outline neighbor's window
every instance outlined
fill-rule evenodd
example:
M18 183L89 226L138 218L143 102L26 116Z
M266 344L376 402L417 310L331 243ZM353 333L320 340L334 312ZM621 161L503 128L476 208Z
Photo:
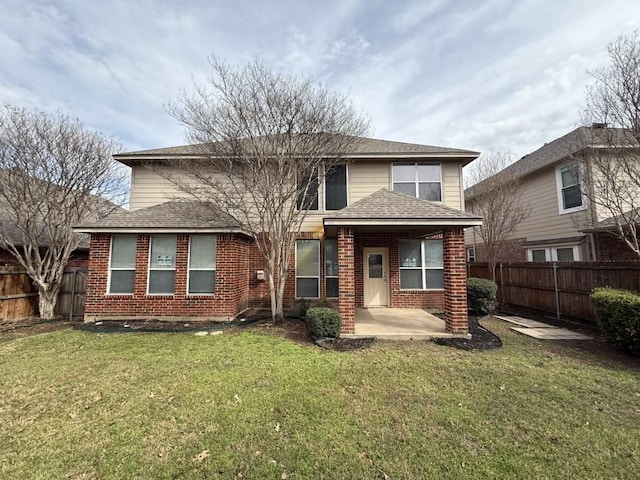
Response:
M115 235L111 237L111 248L108 292L111 294L134 294L134 289L136 247L137 235Z
M318 177L317 170L313 175L300 176L298 186L297 206L298 210L318 210Z
M441 168L440 164L412 163L414 164L394 164L392 173L393 177L393 191L413 196L421 199L433 201L441 201Z
M542 248L528 249L527 253L528 257L528 261L536 262L557 261L561 262L580 261L580 253L578 245L571 245L569 246L562 246L554 247L554 246Z
M217 239L215 235L196 235L190 237L189 256L188 294L211 294L215 293L216 266L216 257Z
M338 268L338 263L337 240L333 239L325 239L325 290L327 298L338 298L338 283L339 279Z
M400 286L401 289L417 289L421 290L438 289L444 288L443 245L442 240L399 240Z
M572 164L570 165L558 167L557 172L557 176L559 200L559 205L560 213L564 213L580 209L583 205L583 201L579 177L579 164Z
M530 252L530 261L537 262L546 262L547 260L547 253L546 249L531 249Z
M325 210L339 210L347 206L347 165L333 165L327 169L325 176Z
M474 262L476 259L475 252L475 248L473 247L467 247L467 261L470 262Z
M175 271L176 243L177 237L174 235L159 235L151 237L149 267L148 294L173 294L175 287Z
M320 270L320 240L296 240L296 298L319 298Z

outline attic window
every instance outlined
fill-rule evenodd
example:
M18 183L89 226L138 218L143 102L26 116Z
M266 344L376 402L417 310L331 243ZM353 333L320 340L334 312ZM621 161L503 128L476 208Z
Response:
M440 164L415 163L409 164L393 164L393 191L406 194L420 199L432 201L441 201L442 197L441 192L441 168Z

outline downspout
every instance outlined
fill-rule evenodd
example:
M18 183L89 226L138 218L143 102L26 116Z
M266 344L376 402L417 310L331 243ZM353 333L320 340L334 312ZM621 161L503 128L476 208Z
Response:
M593 232L592 232L588 234L591 247L591 260L595 262L597 259L595 241L595 237Z

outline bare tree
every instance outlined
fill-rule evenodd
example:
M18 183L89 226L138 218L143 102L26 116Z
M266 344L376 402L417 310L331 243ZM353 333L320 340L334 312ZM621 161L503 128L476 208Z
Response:
M521 179L516 165L512 165L513 159L512 154L501 152L491 152L483 155L470 166L466 173L466 181L473 185L465 193L465 203L466 209L482 217L483 221L481 226L474 228L476 232L483 242L486 250L491 279L495 280L495 271L498 255L502 247L509 242L509 238L516 230L518 225L527 218L531 210L531 206L523 202L521 196Z
M591 129L591 147L582 177L583 193L591 204L595 222L608 217L603 226L620 239L640 257L639 230L640 220L640 34L636 31L628 36L620 36L608 46L609 65L589 72L596 82L587 88L583 121L587 124L598 124L602 127L610 126L615 128Z
M157 163L151 166L178 187L179 191L203 205L214 215L229 215L246 231L252 235L263 258L270 292L271 310L274 323L282 322L284 291L288 268L303 221L309 209L317 200L318 184L331 166L346 162L344 156L369 129L369 122L345 96L333 93L327 87L315 84L308 78L301 79L283 71L273 71L257 59L241 67L233 67L212 56L210 60L213 75L205 85L194 85L194 92L181 92L176 102L169 105L168 111L186 127L186 140L197 147L198 159L184 159L162 165Z
M102 218L118 207L106 199L118 201L124 200L125 188L123 172L110 157L118 148L117 142L98 133L87 129L78 121L61 114L55 116L5 105L0 115L0 206L3 212L0 218L0 246L9 251L26 271L37 288L41 318L53 318L63 272L72 252L79 246L83 236L73 232L72 227L84 220Z

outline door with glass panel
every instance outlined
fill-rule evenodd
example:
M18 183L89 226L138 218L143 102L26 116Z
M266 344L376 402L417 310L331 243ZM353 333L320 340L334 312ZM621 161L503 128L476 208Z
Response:
M388 290L388 248L363 248L363 267L364 307L384 307L388 306L389 293Z

